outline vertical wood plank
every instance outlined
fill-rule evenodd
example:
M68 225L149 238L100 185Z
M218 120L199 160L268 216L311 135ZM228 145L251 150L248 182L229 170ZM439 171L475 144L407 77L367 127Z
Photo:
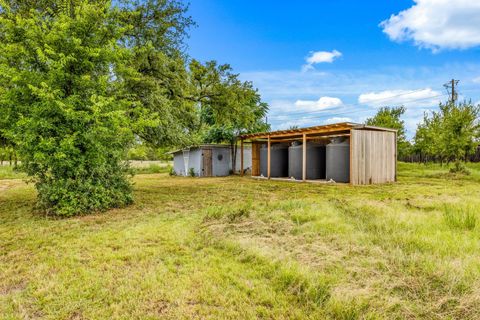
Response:
M241 139L241 156L240 167L241 175L243 178L244 174L244 141L245 140ZM235 171L235 168L232 169Z
M371 131L364 131L365 137L365 171L364 184L371 184L372 182L372 175L374 175L375 171L375 167L374 165L372 169L372 164L373 160L371 156L373 152L375 152L374 136ZM372 171L373 168L373 173Z
M212 175L212 149L204 149L202 152L202 160L203 164L202 173L201 175L205 177L211 177Z
M271 176L271 140L270 136L268 136L267 151L267 176L269 180Z
M396 183L397 179L397 167L398 159L397 161L398 155L397 136L398 133L396 132L394 136L394 147L395 145L394 154L395 167L394 170L395 170L394 175L394 180Z
M303 133L303 142L302 149L303 153L302 162L302 180L305 181L306 181L307 175L307 142L306 135L307 134Z
M350 174L349 181L350 185L354 185L354 174L352 169L353 165L353 154L352 149L353 151L353 145L354 141L353 140L354 138L352 132L354 130L350 129L350 136L349 143L350 141L349 148L349 158L350 156L349 163L349 170Z
M260 174L260 145L258 142L254 141L253 143L252 141L252 176L259 176Z
M397 164L396 159L397 155L396 134L392 132L368 130L358 130L352 129L350 137L350 171L350 177L352 185L370 184L392 182L396 181L397 169Z

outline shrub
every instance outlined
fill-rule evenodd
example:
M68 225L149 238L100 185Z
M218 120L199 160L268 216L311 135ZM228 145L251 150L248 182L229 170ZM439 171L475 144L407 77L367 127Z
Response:
M223 207L221 206L210 206L205 209L205 212L204 221L217 220L218 220L224 217L225 213L225 211Z
M196 175L194 168L190 168L188 171L188 175L191 177L195 177Z
M459 161L457 161L454 163L454 167L450 168L450 173L458 174L462 174L469 175L470 173L470 172L466 167L464 163Z
M168 167L169 171L169 176L177 176L177 174L173 167L171 166Z
M234 222L239 220L243 218L248 218L250 215L250 207L247 205L237 208L234 208L229 212L228 217L229 222Z
M243 218L249 218L252 207L252 203L249 201L239 206L213 206L206 208L205 212L204 221L216 220L225 219L229 222L234 222L239 220Z

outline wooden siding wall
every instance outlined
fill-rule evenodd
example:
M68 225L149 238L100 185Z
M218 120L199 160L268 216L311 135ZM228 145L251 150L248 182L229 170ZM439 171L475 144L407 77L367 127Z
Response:
M254 176L260 176L260 148L261 144L256 142L253 142L252 145L252 170L251 175Z
M351 165L350 176L351 184L356 185L371 184L393 182L396 180L396 160L397 156L396 143L396 134L393 132L367 130L351 130Z

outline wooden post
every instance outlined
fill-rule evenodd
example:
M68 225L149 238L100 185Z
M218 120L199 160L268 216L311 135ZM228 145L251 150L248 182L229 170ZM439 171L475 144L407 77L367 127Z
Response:
M305 181L306 181L307 175L307 144L306 133L303 133L303 143L302 147L303 151L302 164L302 180Z
M350 171L349 178L349 184L351 185L355 184L353 182L354 175L353 177L353 160L354 160L352 156L353 154L353 150L354 134L353 129L350 129L349 146L349 173Z
M268 179L270 179L271 171L271 141L270 136L268 136L267 151L267 175Z
M397 182L397 166L398 158L397 160L398 155L398 151L397 140L398 131L396 131L394 135L395 143L394 147L395 149L395 157L394 155L395 161L395 170L394 181Z
M241 175L243 178L244 174L244 142L242 138L241 140L241 156L240 167Z

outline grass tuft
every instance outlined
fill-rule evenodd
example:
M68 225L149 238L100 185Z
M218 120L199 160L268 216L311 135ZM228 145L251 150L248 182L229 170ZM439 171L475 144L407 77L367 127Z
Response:
M248 201L246 203L237 205L225 206L212 206L208 207L203 211L205 211L204 216L204 221L208 221L225 219L230 223L238 221L244 218L248 218L252 210L252 202Z
M477 217L476 213L477 209L471 206L449 205L445 205L443 215L445 222L450 228L455 229L470 230L468 231L474 230L477 224Z

